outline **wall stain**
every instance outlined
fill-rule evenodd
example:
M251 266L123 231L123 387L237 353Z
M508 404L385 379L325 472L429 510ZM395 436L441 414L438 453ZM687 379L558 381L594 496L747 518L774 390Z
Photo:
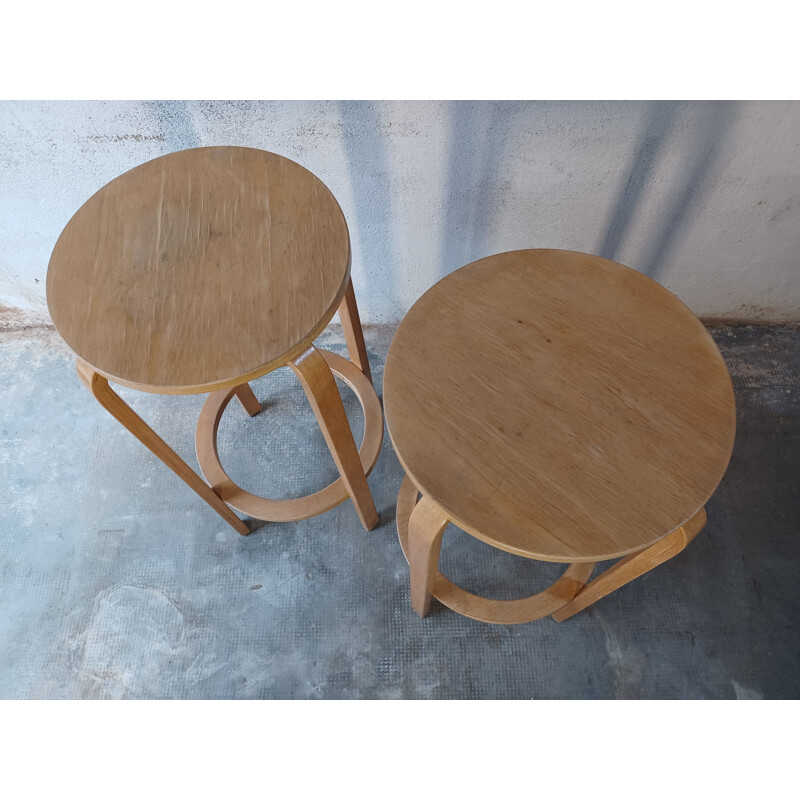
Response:
M85 138L98 142L110 142L115 143L133 141L133 142L166 141L163 134L152 135L140 134L125 134L121 135L90 135Z

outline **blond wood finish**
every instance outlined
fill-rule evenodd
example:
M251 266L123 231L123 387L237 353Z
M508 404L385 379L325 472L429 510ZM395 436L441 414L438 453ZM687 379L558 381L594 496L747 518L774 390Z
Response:
M617 562L592 581L569 602L556 611L552 616L557 622L562 622L612 592L670 559L682 551L704 527L706 520L705 510L701 509L689 522L644 550L626 557Z
M344 298L339 308L339 313L351 361L364 373L372 383L372 378L358 310L352 280L351 278L348 283Z
M210 394L201 411L196 433L196 451L202 473L218 495L234 508L254 518L278 522L300 520L322 513L347 499L349 490L341 477L315 494L300 498L277 500L257 496L237 486L226 473L221 463L217 446L217 433L224 411L238 389L226 389ZM328 351L318 351L332 372L343 380L355 393L362 407L365 419L363 439L358 452L360 474L369 475L379 455L383 434L383 419L379 400L369 380L356 366L342 357ZM357 473L354 482L358 491L356 498L363 504L361 514L370 526L377 521L373 502L364 504L363 485ZM327 427L338 431L331 441L338 442L347 436L352 441L350 429L337 428L341 425L341 418L335 414L333 420ZM323 381L322 401L315 400L318 407L328 408L332 397L327 393L330 387ZM316 391L319 381L312 376L306 391ZM349 455L346 451L340 461L345 463L354 471ZM300 368L305 369L308 362L304 362Z
M718 484L727 466L734 439L735 411L730 378L714 342L694 315L672 294L642 274L607 259L570 251L526 250L500 254L473 263L445 277L417 301L398 328L388 355L384 378L384 403L388 429L398 458L423 495L437 504L456 525L493 546L528 557L559 562L592 562L624 556L649 546L696 515Z
M250 416L256 416L261 410L261 406L252 389L248 384L244 384L235 388L234 391L241 405Z
M529 597L507 601L489 599L473 594L454 584L437 570L443 532L450 521L446 514L431 501L425 498L417 502L418 492L410 478L406 477L401 485L397 506L397 531L404 554L409 563L412 607L423 618L429 611L431 596L435 596L442 604L462 615L484 622L503 624L519 624L535 620L551 614L566 604L583 589L594 568L594 563L571 564L560 579L546 589Z
M48 306L56 328L79 357L109 379L134 388L168 394L202 393L244 384L301 355L325 327L342 302L349 284L350 246L346 223L335 198L318 178L299 165L279 155L244 147L202 147L165 155L134 168L104 186L79 209L66 226L52 252L47 277Z
M102 406L205 501L240 534L245 535L249 534L249 528L197 474L110 388L106 378L79 359L77 363L77 371L81 380Z
M300 519L338 504L350 493L364 527L372 528L379 519L365 478L378 456L382 438L382 411L372 383L350 273L349 233L341 210L330 192L313 174L286 158L249 147L205 147L173 153L143 164L107 184L79 209L62 232L51 257L47 279L48 306L57 329L78 355L78 373L100 403L242 534L250 531L219 496L225 494L268 513L262 519ZM219 463L215 438L222 411L234 394L251 417L262 409L248 381L286 364L300 377L342 478L312 497L280 503L249 495L233 485ZM199 459L214 477L212 490L108 387L108 379L138 389L167 394L212 393L201 416L196 437ZM361 453L356 449L331 370L312 343L339 307L353 365L330 354L334 370L356 391L367 418Z
M346 415L334 378L328 365L318 350L312 344L301 356L290 362L290 366L302 385L348 493L352 500L364 528L370 530L377 525L378 516Z
M447 515L431 501L423 497L411 513L408 526L407 556L410 569L410 591L412 608L422 617L426 616L429 610L440 554L443 533L449 522Z

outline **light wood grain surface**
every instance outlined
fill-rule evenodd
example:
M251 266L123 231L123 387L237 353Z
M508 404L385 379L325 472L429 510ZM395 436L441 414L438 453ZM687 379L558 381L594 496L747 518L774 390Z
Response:
M417 501L419 492L407 475L400 488L397 505L396 524L400 543L410 567L412 605L420 616L426 616L432 596L451 609L470 618L496 624L519 624L542 618L560 609L583 589L595 566L593 562L572 563L560 578L548 588L533 595L514 600L495 600L476 595L453 583L438 571L439 552L442 544L441 538L449 519L432 507L429 499L421 508ZM421 530L422 536L411 537L412 518L417 514L416 527ZM423 517L418 517L421 509Z
M572 251L526 250L499 254L473 263L445 277L421 297L401 323L388 354L384 377L384 408L390 437L404 469L424 495L434 500L458 526L494 546L525 556L556 562L594 562L623 556L653 544L696 515L721 480L731 454L736 427L732 384L719 351L699 320L673 294L640 273L609 260Z
M52 253L47 278L48 305L56 328L77 355L110 380L136 388L170 394L207 392L245 383L302 354L327 324L344 297L349 278L350 248L346 222L334 197L317 177L291 160L261 150L238 147L206 147L182 151L155 159L120 175L91 197L68 222Z

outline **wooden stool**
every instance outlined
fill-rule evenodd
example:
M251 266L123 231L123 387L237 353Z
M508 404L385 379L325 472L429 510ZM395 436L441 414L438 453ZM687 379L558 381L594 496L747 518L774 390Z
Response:
M550 614L560 622L680 552L705 524L704 505L724 475L735 435L735 409L731 382L720 353L704 327L674 295L640 273L606 259L567 250L521 250L481 259L445 277L418 300L400 325L389 350L384 376L384 405L390 437L406 475L398 497L397 524L401 545L410 565L411 603L421 617L428 612L431 596L464 616L493 623L521 623ZM570 564L563 576L546 591L520 600L500 601L478 597L451 583L437 569L443 532L450 522L494 547L529 558ZM597 561L623 558L588 583Z
M381 408L372 383L350 272L350 245L346 221L333 195L315 175L285 157L251 148L206 146L156 158L121 175L92 196L69 221L53 250L47 276L47 303L56 328L77 355L78 374L98 401L242 535L250 530L230 507L263 521L301 520L331 508L350 496L364 528L372 529L379 520L366 478L378 458L383 432ZM225 473L217 455L216 436L222 413L234 394L252 417L262 408L247 382L288 364L303 386L341 477L322 491L301 499L273 500L257 497L236 486ZM208 486L109 386L108 380L144 391L168 394L210 393L201 413L196 436L197 456ZM337 374L355 391L366 415L362 447L356 447L333 375ZM339 310L351 361L315 348L313 342Z

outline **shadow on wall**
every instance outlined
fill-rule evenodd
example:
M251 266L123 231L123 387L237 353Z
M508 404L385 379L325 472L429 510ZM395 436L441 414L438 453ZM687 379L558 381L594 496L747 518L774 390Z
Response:
M189 101L147 101L146 105L157 119L166 144L166 153L202 146L193 123L189 105Z
M496 230L498 217L503 213L509 192L508 182L503 182L502 166L508 149L513 121L513 112L519 104L509 101L452 101L448 103L449 131L447 146L449 154L443 204L440 258L440 278L474 260L492 254L492 233Z
M360 257L370 260L369 269L379 271L383 276L390 306L389 317L399 319L403 316L397 283L399 272L389 187L390 171L380 132L378 103L371 101L341 101L337 103L343 130L343 136L357 224L350 227L357 232Z
M445 275L463 265L502 249L494 238L510 192L508 181L504 176L504 165L514 130L516 108L530 104L507 101L453 101L448 104L449 117L448 158L440 251L440 275ZM680 157L681 168L666 188L669 193L666 213L657 223L644 257L637 265L644 273L657 280L661 275L682 230L690 220L690 215L711 189L709 179L722 154L727 136L737 114L737 103L726 101L703 102L692 119L692 128L685 133L686 151ZM665 146L675 134L680 116L691 104L674 101L656 101L649 104L643 137L633 156L617 202L613 209L597 253L607 258L616 259L635 226L638 212L650 183L654 180Z
M605 258L616 260L626 235L630 229L643 190L653 173L659 152L665 139L674 126L677 112L678 102L654 102L650 105L649 118L642 142L632 159L628 177L610 220L598 254Z
M508 198L508 183L503 183L501 169L505 159L513 125L513 112L521 104L513 102L452 101L447 103L448 135L447 140L448 160L440 228L441 232L440 259L437 275L441 277L475 259L492 254L492 239L498 217L502 215ZM401 306L402 289L397 282L399 277L398 250L393 224L389 183L390 171L384 142L380 131L379 104L371 101L340 101L338 105L341 119L350 181L354 200L361 257L371 259L370 268L379 268L385 273L393 318L401 319L406 309Z
M670 250L674 246L677 234L686 221L689 213L710 189L708 177L722 154L725 137L737 114L737 103L718 101L706 104L700 127L694 139L694 155L687 170L684 185L674 199L671 212L660 228L661 233L657 236L654 245L648 249L649 256L644 271L651 278L658 280Z
M677 240L677 234L686 223L690 212L710 189L708 179L713 167L718 163L727 133L737 113L736 103L727 101L705 102L695 130L690 132L691 151L684 154L682 160L684 165L682 185L679 180L665 217L657 226L657 230L642 262L642 271L650 277L659 280L670 252ZM653 177L660 152L674 130L682 103L672 101L657 101L652 103L642 143L632 159L628 177L614 211L611 216L603 241L598 251L601 256L615 260L634 223L639 203L648 182Z

